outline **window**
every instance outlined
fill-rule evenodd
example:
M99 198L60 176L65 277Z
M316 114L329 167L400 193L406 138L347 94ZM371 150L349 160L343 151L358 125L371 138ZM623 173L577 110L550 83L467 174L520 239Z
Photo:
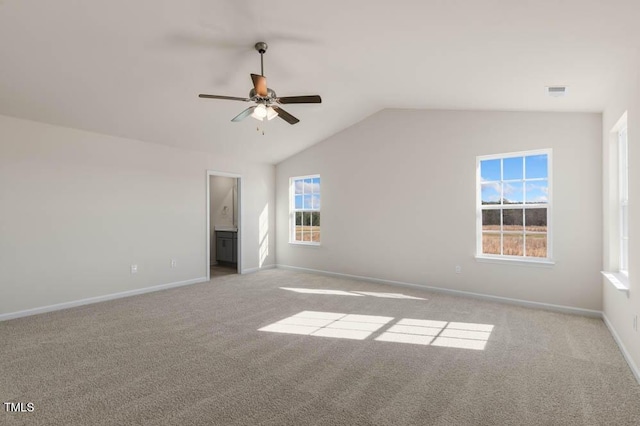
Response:
M629 242L628 225L628 152L627 129L626 124L618 131L618 158L619 180L619 207L620 227L619 231L620 241L620 256L619 269L621 273L628 275L628 246Z
M542 261L551 259L551 231L550 227L551 207L551 150L542 150L481 157L477 157L477 256L484 257Z
M290 242L304 244L320 244L320 175L297 177L290 179Z
M606 280L618 290L629 293L629 258L628 249L629 245L628 218L629 173L628 160L628 136L627 113L625 111L611 130L608 149L610 158L607 164L609 171L605 188L612 192L606 192L605 201L605 217L608 222L610 232L606 236L610 252L605 256L606 268L602 273Z

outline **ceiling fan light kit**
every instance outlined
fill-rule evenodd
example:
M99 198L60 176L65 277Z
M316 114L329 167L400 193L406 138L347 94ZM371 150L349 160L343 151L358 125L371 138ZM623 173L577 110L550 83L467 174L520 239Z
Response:
M280 117L292 125L298 123L299 119L290 114L275 104L290 104L321 103L321 97L318 95L313 95L282 97L278 97L274 91L267 87L266 77L264 75L264 67L263 56L269 46L264 42L257 42L254 47L260 53L261 63L261 75L254 74L250 74L254 87L250 90L248 98L215 95L199 94L199 98L230 100L249 102L254 102L256 105L247 108L230 121L237 122L244 120L248 115L260 121L266 120L271 120L276 117Z
M251 117L261 121L265 120L271 120L277 116L278 116L278 112L276 112L274 108L270 106L265 106L265 104L258 104L253 110Z
M264 104L258 104L254 109L252 114L250 115L253 117L259 120L263 120L267 115L267 110Z
M278 116L278 112L272 107L270 106L266 108L267 115L266 116L267 121L268 120L271 120L276 117Z

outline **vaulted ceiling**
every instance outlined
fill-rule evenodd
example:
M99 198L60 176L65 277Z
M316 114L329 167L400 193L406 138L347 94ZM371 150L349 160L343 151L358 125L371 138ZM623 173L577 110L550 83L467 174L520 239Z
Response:
M576 111L602 111L620 73L628 72L635 63L640 42L640 3L636 0L415 0L378 1L218 0L92 0L0 0L0 114L190 149L215 152L223 156L242 156L248 160L275 163L349 126L384 107L415 108ZM259 56L253 48L256 41L265 41L270 45L265 57L265 76L278 95L321 94L322 105L286 105L286 109L302 121L292 126L278 119L263 124L251 118L237 124L229 120L246 107L246 103L198 99L198 92L245 97L252 86L249 73L260 73ZM543 89L548 85L569 85L569 96L550 99Z

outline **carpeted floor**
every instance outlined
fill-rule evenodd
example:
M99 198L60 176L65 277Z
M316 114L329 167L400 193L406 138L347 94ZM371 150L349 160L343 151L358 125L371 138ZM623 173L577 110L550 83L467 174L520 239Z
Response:
M210 276L212 280L216 278L233 274L237 274L237 264L218 264L210 266Z
M415 290L278 270L270 270L250 275L227 275L205 283L0 323L0 402L33 402L34 412L0 414L0 425L118 425L141 424L176 425L602 425L640 425L640 387L601 320ZM393 319L362 340L257 331L303 311L365 315ZM428 344L399 343L375 340L403 319L438 321L448 323L493 325L483 350ZM370 295L310 294L278 289L282 287L401 293L426 299L381 298Z

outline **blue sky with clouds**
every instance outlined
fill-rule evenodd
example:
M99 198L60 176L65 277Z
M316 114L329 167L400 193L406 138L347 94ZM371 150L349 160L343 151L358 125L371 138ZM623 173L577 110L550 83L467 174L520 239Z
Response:
M294 187L295 209L314 210L320 210L320 180L319 176L314 178L296 179L294 182Z
M537 155L525 156L480 161L481 183L481 194L483 203L499 201L502 193L504 199L514 203L548 203L548 157L546 153Z

